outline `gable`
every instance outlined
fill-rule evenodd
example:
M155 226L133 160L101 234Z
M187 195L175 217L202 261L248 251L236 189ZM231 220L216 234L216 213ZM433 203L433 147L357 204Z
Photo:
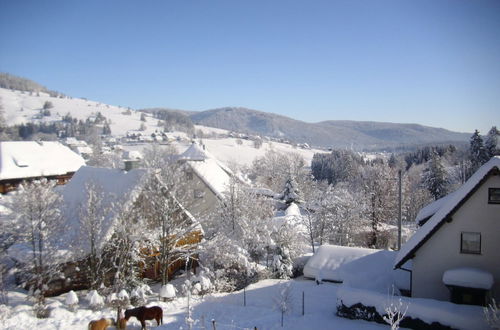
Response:
M463 185L449 198L446 202L410 239L401 249L398 254L395 261L395 268L399 268L408 260L412 258L414 254L435 232L441 228L446 221L452 221L453 215L491 176L496 176L500 175L500 157L496 156L485 164ZM486 199L485 204L488 204Z

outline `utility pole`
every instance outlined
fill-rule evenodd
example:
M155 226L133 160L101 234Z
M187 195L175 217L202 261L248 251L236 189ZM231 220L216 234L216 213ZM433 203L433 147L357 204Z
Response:
M398 219L398 252L401 248L402 242L402 171L400 168L398 172L399 186L399 207L398 212L399 210Z

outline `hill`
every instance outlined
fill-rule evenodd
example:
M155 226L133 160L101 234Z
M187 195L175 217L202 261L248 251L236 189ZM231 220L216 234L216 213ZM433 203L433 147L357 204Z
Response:
M385 123L381 122L340 121L334 120L315 123L304 122L280 115L238 107L228 107L198 112L163 108L137 110L104 104L79 98L71 98L50 90L36 82L0 72L0 100L5 112L4 116L8 125L12 125L41 120L47 122L59 120L68 113L74 118L85 120L100 113L110 120L111 132L115 135L123 135L130 131L141 129L148 133L165 128L175 130L180 128L184 131L193 132L193 124L223 129L240 133L265 136L327 148L351 148L357 150L392 150L430 144L442 144L446 143L459 144L468 142L470 134L453 132L445 129L412 124ZM47 100L52 104L49 115L39 119L41 109Z
M0 73L0 88L22 91L26 92L37 93L42 92L54 97L61 96L64 94L54 91L50 90L36 82L28 79L16 76L6 73Z
M234 108L229 107L189 114L195 124L220 128L240 132L285 138L298 143L307 143L318 146L340 148L353 148L357 150L368 149L390 149L402 146L408 146L445 143L462 143L468 140L471 134L453 132L448 130L415 124L406 124L375 122L339 121L334 120L315 123L309 123L274 114L243 108Z

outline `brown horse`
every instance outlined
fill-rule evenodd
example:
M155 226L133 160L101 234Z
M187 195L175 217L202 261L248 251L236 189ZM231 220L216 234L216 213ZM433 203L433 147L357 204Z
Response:
M88 330L104 330L108 328L108 326L114 325L115 323L114 319L112 319L100 318L102 319L90 321L89 325L88 326Z
M161 307L157 306L149 307L142 306L132 309L127 309L125 312L125 320L129 321L129 318L133 316L137 318L141 322L142 328L140 329L146 329L146 325L145 320L151 320L155 319L157 321L157 325L163 324L163 311Z

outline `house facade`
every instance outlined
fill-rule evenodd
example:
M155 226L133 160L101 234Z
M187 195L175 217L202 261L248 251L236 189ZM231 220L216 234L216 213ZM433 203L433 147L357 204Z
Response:
M411 272L411 297L428 298L440 300L450 300L456 303L483 305L492 297L500 302L500 157L493 158L479 169L463 186L442 201L435 202L431 212L422 217L427 219L417 231L402 248L396 259L395 268L400 268Z
M231 180L237 179L233 172L214 157L206 150L204 146L201 146L196 143L192 143L185 152L179 155L178 162L182 163L187 189L183 202L186 207L197 218L205 217L215 210L219 203L224 199L224 195L230 190Z

